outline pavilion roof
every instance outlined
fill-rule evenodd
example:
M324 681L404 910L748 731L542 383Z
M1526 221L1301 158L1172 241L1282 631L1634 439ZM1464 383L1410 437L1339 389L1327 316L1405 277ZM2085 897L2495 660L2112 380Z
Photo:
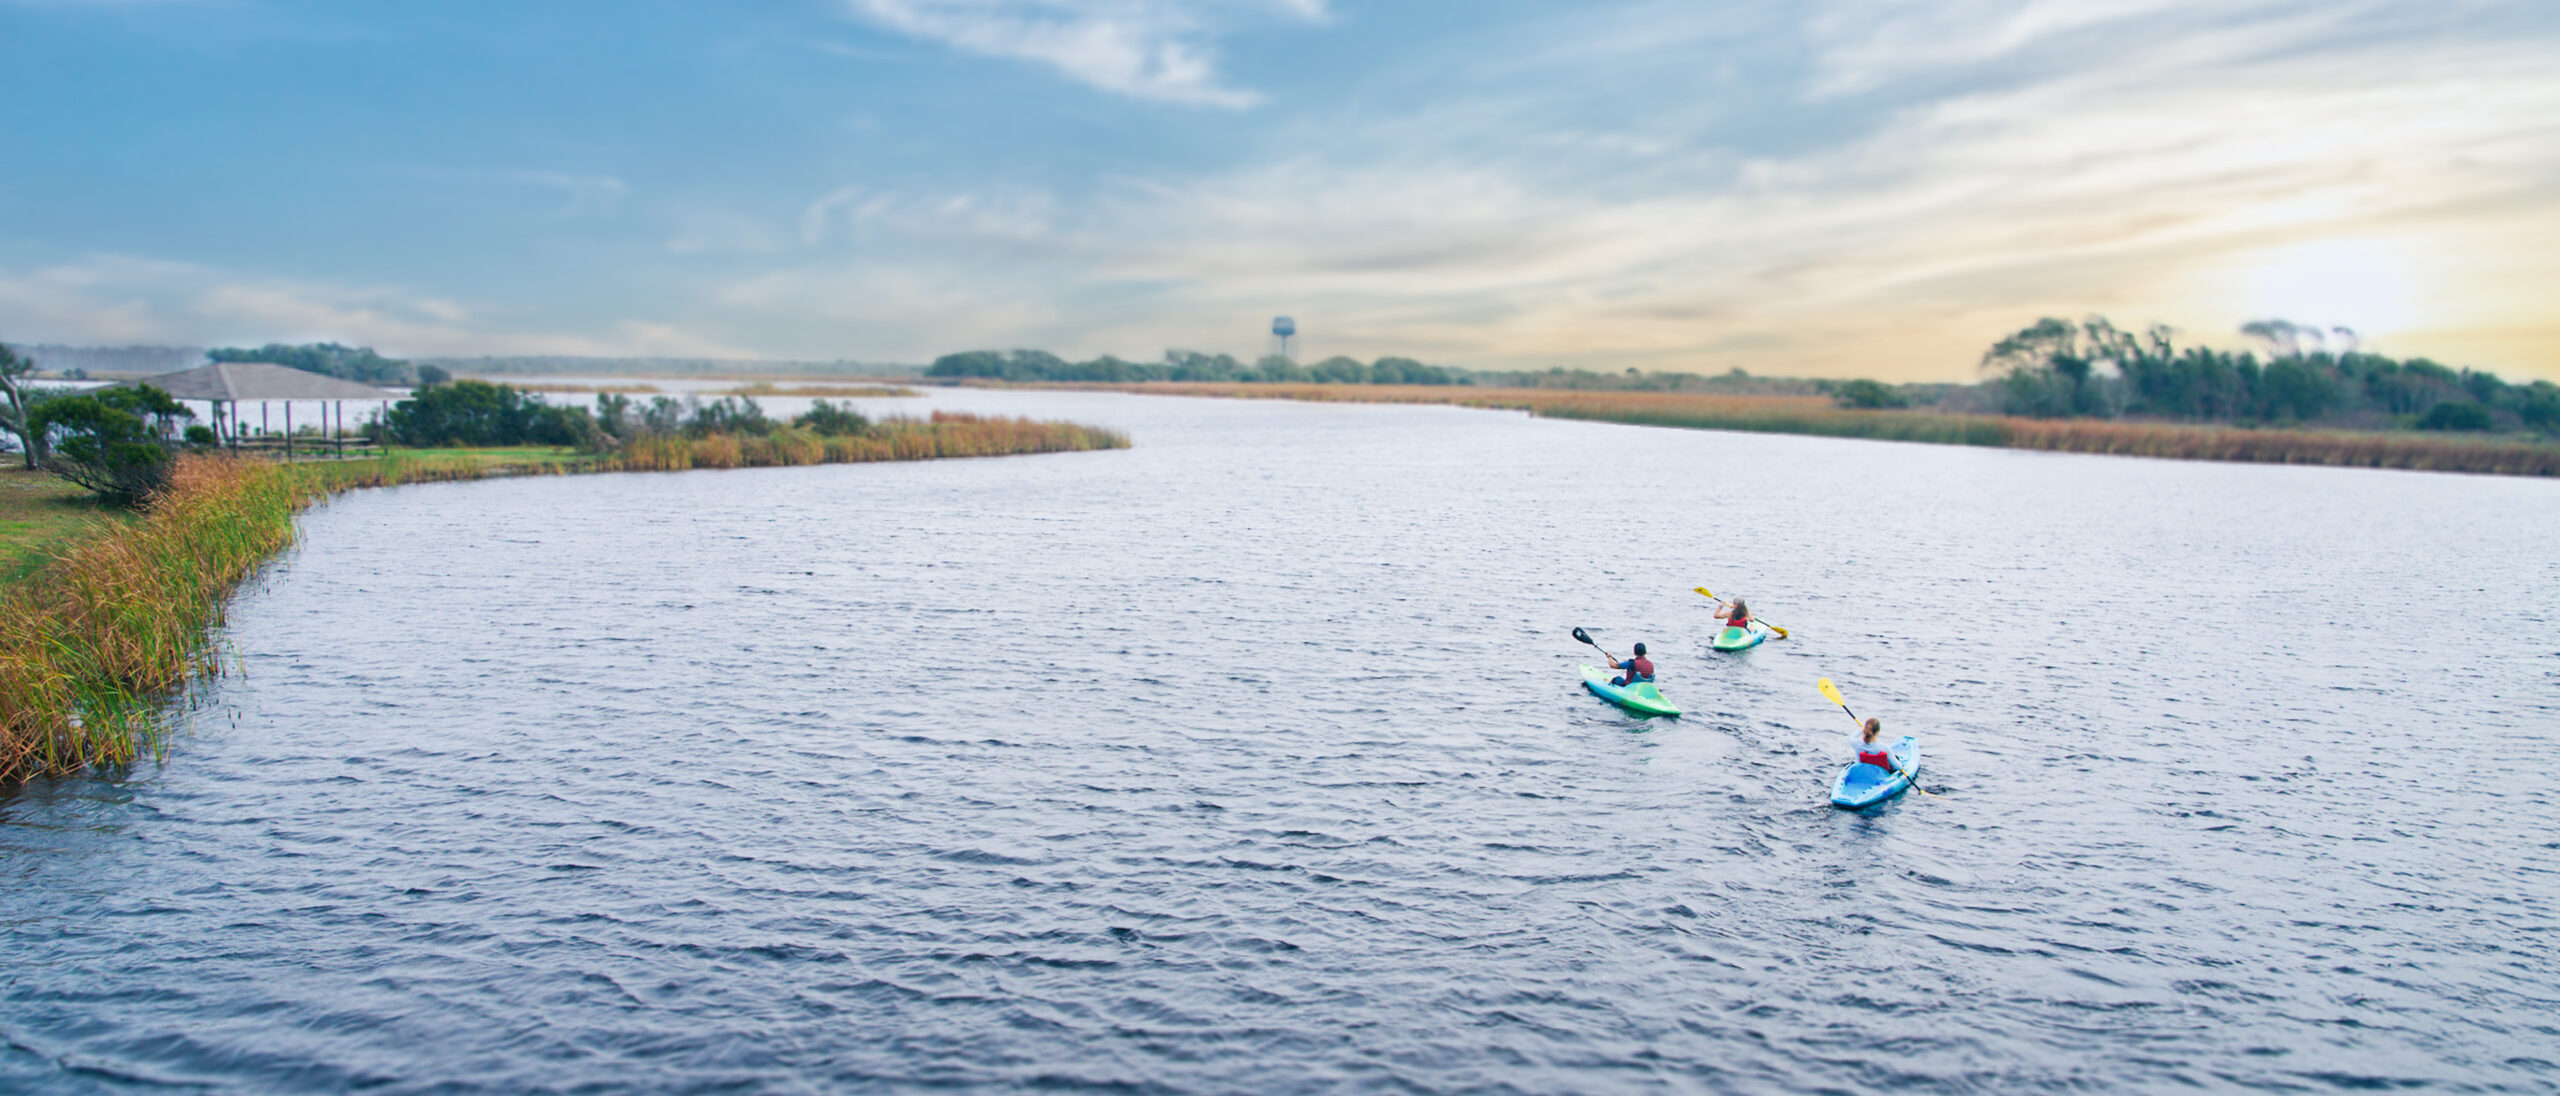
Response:
M253 362L219 362L193 369L133 380L124 383L157 387L180 399L227 401L298 400L389 400L401 398L398 392L271 363Z

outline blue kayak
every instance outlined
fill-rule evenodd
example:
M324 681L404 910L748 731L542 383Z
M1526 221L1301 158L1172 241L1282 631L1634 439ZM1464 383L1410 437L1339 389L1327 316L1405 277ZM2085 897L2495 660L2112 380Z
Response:
M1736 651L1750 648L1764 641L1770 633L1756 627L1745 627L1739 628L1727 625L1711 643L1712 649L1719 651Z
M1585 665L1582 669L1586 687L1594 694L1632 712L1648 715L1679 716L1682 711L1665 700L1653 682L1639 682L1629 686L1611 685L1612 675L1609 671Z
M1844 769L1833 785L1831 800L1835 806L1852 809L1869 807L1896 797L1908 789L1916 777L1920 760L1915 738L1904 735L1886 750L1898 771L1890 771L1871 764L1852 763Z

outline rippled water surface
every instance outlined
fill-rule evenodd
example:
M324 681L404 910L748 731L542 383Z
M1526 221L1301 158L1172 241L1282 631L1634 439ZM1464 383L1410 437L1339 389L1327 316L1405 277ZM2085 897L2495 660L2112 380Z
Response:
M2494 478L2150 461L1548 422L1488 411L943 391L935 404L1071 418L1130 430L1132 451L985 460L505 481L353 493L307 519L305 545L238 601L227 636L241 666L166 761L119 780L38 783L1 802L0 1090L834 1091L1030 1087L1138 1092L2341 1089L2548 1092L2560 1087L2560 809L2560 483ZM1812 688L1819 675L1923 748L1925 797L1854 815L1824 803L1851 725ZM1578 690L1576 624L1613 647L1647 640L1682 720L1637 722ZM1700 584L1747 594L1794 639L1719 657Z

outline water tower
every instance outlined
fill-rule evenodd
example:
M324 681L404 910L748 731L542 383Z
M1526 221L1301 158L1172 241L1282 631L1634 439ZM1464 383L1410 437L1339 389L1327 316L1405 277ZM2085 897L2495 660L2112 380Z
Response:
M1298 331L1294 319L1288 316L1278 316L1272 320L1271 331L1278 344L1278 356L1285 358L1290 357L1290 342Z

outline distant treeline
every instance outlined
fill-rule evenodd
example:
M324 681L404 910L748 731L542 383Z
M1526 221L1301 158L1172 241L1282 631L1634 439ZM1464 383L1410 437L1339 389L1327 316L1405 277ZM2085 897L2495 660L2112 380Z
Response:
M39 369L74 377L85 377L93 373L150 375L181 371L203 364L206 352L200 347L146 346L107 347L79 347L49 344L20 345L16 349Z
M868 377L901 377L917 375L918 367L908 364L861 362L843 359L828 361L739 359L580 357L574 356L430 357L418 361L458 374L574 376L617 375L691 376L696 375L818 375Z
M384 357L369 347L348 347L333 342L301 345L269 344L255 349L237 348L217 348L206 351L205 357L212 362L254 362L269 363L366 384L399 387L439 382L449 375L433 366L422 370L408 361Z
M1616 373L1552 368L1541 371L1484 371L1428 364L1410 358L1389 356L1367 363L1340 355L1306 365L1276 354L1248 364L1232 356L1177 349L1166 351L1160 362L1136 362L1110 355L1075 363L1043 350L1018 349L1010 351L983 350L943 355L924 371L927 378L982 379L1021 382L1129 384L1155 382L1463 386L1615 391L1668 391L1736 394L1804 395L1828 393L1826 382L1755 377L1737 368L1724 374L1648 373L1633 368Z
M1444 385L1464 383L1462 371L1428 365L1408 358L1384 357L1368 365L1341 355L1307 366L1275 354L1249 365L1230 355L1168 349L1162 362L1134 362L1108 354L1086 362L1071 362L1043 350L1019 349L1008 352L985 350L948 354L936 360L923 374L929 378L992 379L1013 382L1076 382L1131 383L1164 381L1240 383L1322 383Z
M1994 409L2010 414L2042 418L2080 417L2460 431L2529 430L2560 433L2560 387L2544 380L2515 386L2486 371L2449 367L2424 358L2397 359L2361 351L2352 330L2322 329L2280 321L2256 321L2240 330L2265 344L2269 356L2174 345L2172 329L2157 325L2140 335L2116 328L2101 316L2077 324L2049 317L1996 343L1981 359ZM1859 406L1894 406L1895 389L1869 382L1842 387L1841 401Z

